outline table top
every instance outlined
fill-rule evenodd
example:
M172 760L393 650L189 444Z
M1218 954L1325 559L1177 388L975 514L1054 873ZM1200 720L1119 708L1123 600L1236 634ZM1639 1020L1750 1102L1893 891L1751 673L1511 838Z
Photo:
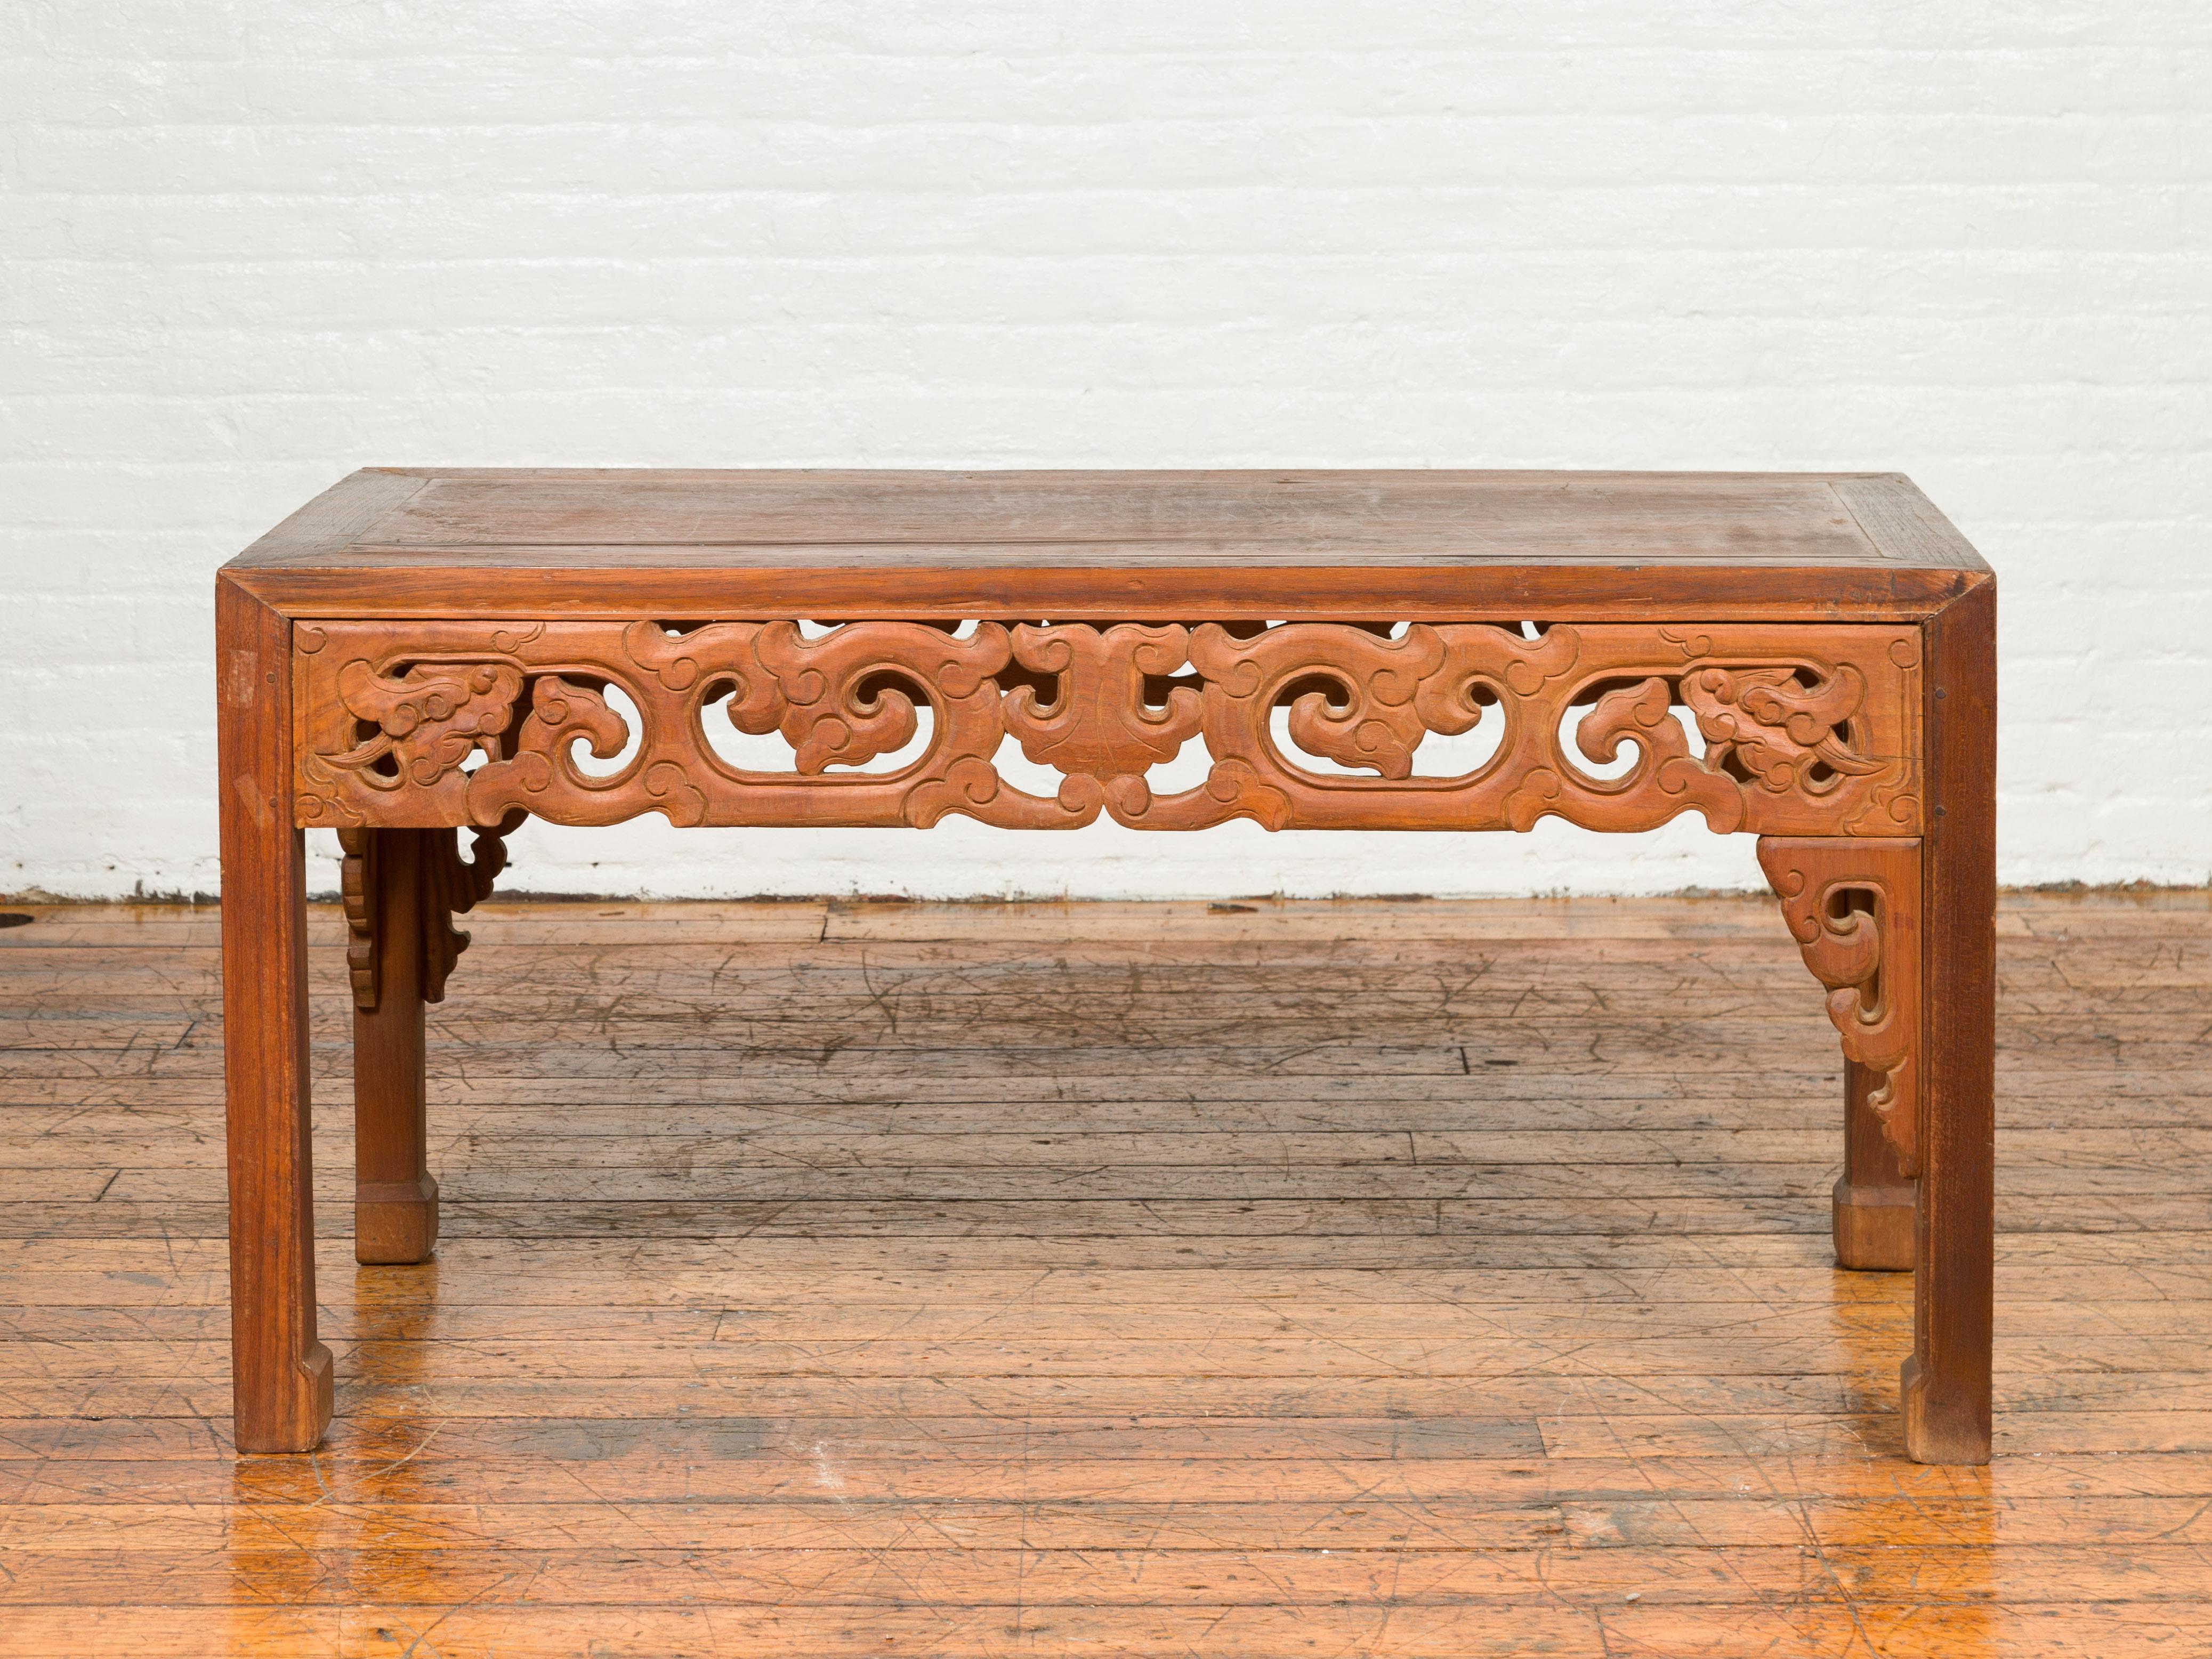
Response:
M1918 489L1900 475L1396 471L665 471L369 469L348 477L234 560L225 574L291 615L617 614L677 603L724 617L794 608L817 615L1106 615L1135 618L1504 616L1551 604L1582 615L1904 617L1926 615L1989 576L1988 566Z

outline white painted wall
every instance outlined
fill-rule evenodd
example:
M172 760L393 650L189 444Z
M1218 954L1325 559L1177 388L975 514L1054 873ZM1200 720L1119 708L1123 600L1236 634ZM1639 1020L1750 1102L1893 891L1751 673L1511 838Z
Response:
M2203 882L2212 871L2211 678L2212 10L2198 0L1854 4L1123 0L1118 3L438 0L11 0L0 9L0 889L88 895L216 889L210 578L222 559L358 464L1106 465L1362 465L1890 469L1909 471L1991 558L2003 577L2003 878ZM1748 842L1711 837L1694 818L1651 838L1267 836L1246 823L1196 836L865 832L539 831L519 838L518 884L606 891L1170 894L1644 890L1755 883Z

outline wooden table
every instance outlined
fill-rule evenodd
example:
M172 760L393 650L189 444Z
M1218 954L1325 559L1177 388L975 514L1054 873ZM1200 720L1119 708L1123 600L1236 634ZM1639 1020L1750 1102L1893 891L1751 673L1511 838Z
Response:
M1748 832L1838 1031L1845 1060L1845 1166L1832 1205L1841 1265L1916 1271L1915 1350L1902 1376L1906 1447L1923 1462L1986 1462L1990 1445L1993 1162L1995 585L1987 565L1909 481L1897 476L1458 472L948 473L370 470L344 479L222 568L216 590L235 1432L240 1451L312 1449L331 1415L331 1358L315 1332L303 901L305 826L334 828L343 846L356 1041L356 1252L362 1262L421 1262L435 1246L438 1188L425 1163L424 1019L466 941L451 921L486 894L521 821L605 825L657 811L678 824L927 827L956 813L1006 828L1202 829L1242 817L1273 829L1526 830L1547 815L1601 830L1644 830L1693 810L1719 833ZM1147 776L1196 741L1212 758L1201 783L1156 791ZM1022 789L999 769L1006 744L1059 776L1054 793ZM1442 769L1419 752L1431 732L1473 743Z

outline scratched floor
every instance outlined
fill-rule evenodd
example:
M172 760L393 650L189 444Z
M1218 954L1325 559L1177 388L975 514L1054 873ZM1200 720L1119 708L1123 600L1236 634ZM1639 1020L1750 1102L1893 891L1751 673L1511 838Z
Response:
M1907 1280L1834 1272L1824 1240L1840 1082L1818 994L1768 906L1740 901L1064 907L507 905L484 915L434 1026L434 1164L445 1185L447 1240L434 1267L360 1269L350 1261L346 1008L334 916L314 918L322 1329L338 1358L337 1421L317 1456L238 1460L228 1443L216 916L156 908L38 909L0 951L0 1652L26 1654L1411 1655L2179 1655L2212 1650L2212 896L2008 901L2002 927L1998 1463L1988 1470L1921 1469L1900 1459L1895 1368L1910 1344Z

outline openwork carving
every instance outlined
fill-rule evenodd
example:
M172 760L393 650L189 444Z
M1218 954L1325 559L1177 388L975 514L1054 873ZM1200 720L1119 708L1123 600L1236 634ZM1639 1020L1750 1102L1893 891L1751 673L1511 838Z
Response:
M952 812L1011 828L1073 828L1105 814L1135 827L1188 830L1246 817L1271 828L1524 830L1547 815L1598 830L1642 830L1695 810L1718 832L1899 837L1919 830L1919 646L1909 626L1556 626L1525 632L1492 624L1170 624L850 623L810 637L795 621L334 623L297 629L301 821L344 827L495 824L520 811L571 824L603 824L657 811L678 824L927 825ZM1489 757L1456 776L1420 775L1425 738L1496 733ZM787 770L738 766L709 742L708 721L789 744ZM1064 778L1054 795L1031 794L1002 778L996 763L1008 740ZM1198 787L1157 793L1147 775L1197 738L1212 759Z
M1020 666L1052 679L1051 703L1041 706L1035 685L1017 685L1003 700L1004 721L1030 762L1054 767L1067 775L1058 799L1070 811L1093 816L1111 791L1113 814L1124 821L1143 815L1152 794L1144 775L1153 765L1174 760L1184 742L1200 734L1202 719L1200 693L1188 685L1171 685L1158 705L1146 700L1146 681L1174 676L1185 664L1190 634L1185 627L1119 624L1103 630L1087 626L1023 626L1013 630L1013 654Z
M333 769L379 774L403 784L431 785L507 727L523 678L513 665L490 663L464 664L447 672L415 667L395 678L379 675L366 660L354 660L341 671L338 690L342 700L363 724L364 739L353 749L327 761Z
M1829 989L1827 1009L1846 1057L1882 1074L1883 1081L1868 1097L1888 1140L1897 1148L1905 1174L1917 1174L1918 1058L1921 1048L1920 842L1917 838L1762 838L1757 849L1762 868L1782 902L1784 917L1809 970Z
M526 816L518 811L495 825L473 830L470 860L460 858L458 831L406 831L418 835L418 877L414 890L420 909L417 931L422 954L420 981L424 1002L443 1001L448 976L470 937L453 926L453 916L468 912L491 893L495 878L507 864L504 838L520 826ZM348 926L348 967L356 1006L374 1012L381 1000L383 954L386 944L378 929L387 833L361 828L342 828L337 831L342 850L341 884L343 908Z

